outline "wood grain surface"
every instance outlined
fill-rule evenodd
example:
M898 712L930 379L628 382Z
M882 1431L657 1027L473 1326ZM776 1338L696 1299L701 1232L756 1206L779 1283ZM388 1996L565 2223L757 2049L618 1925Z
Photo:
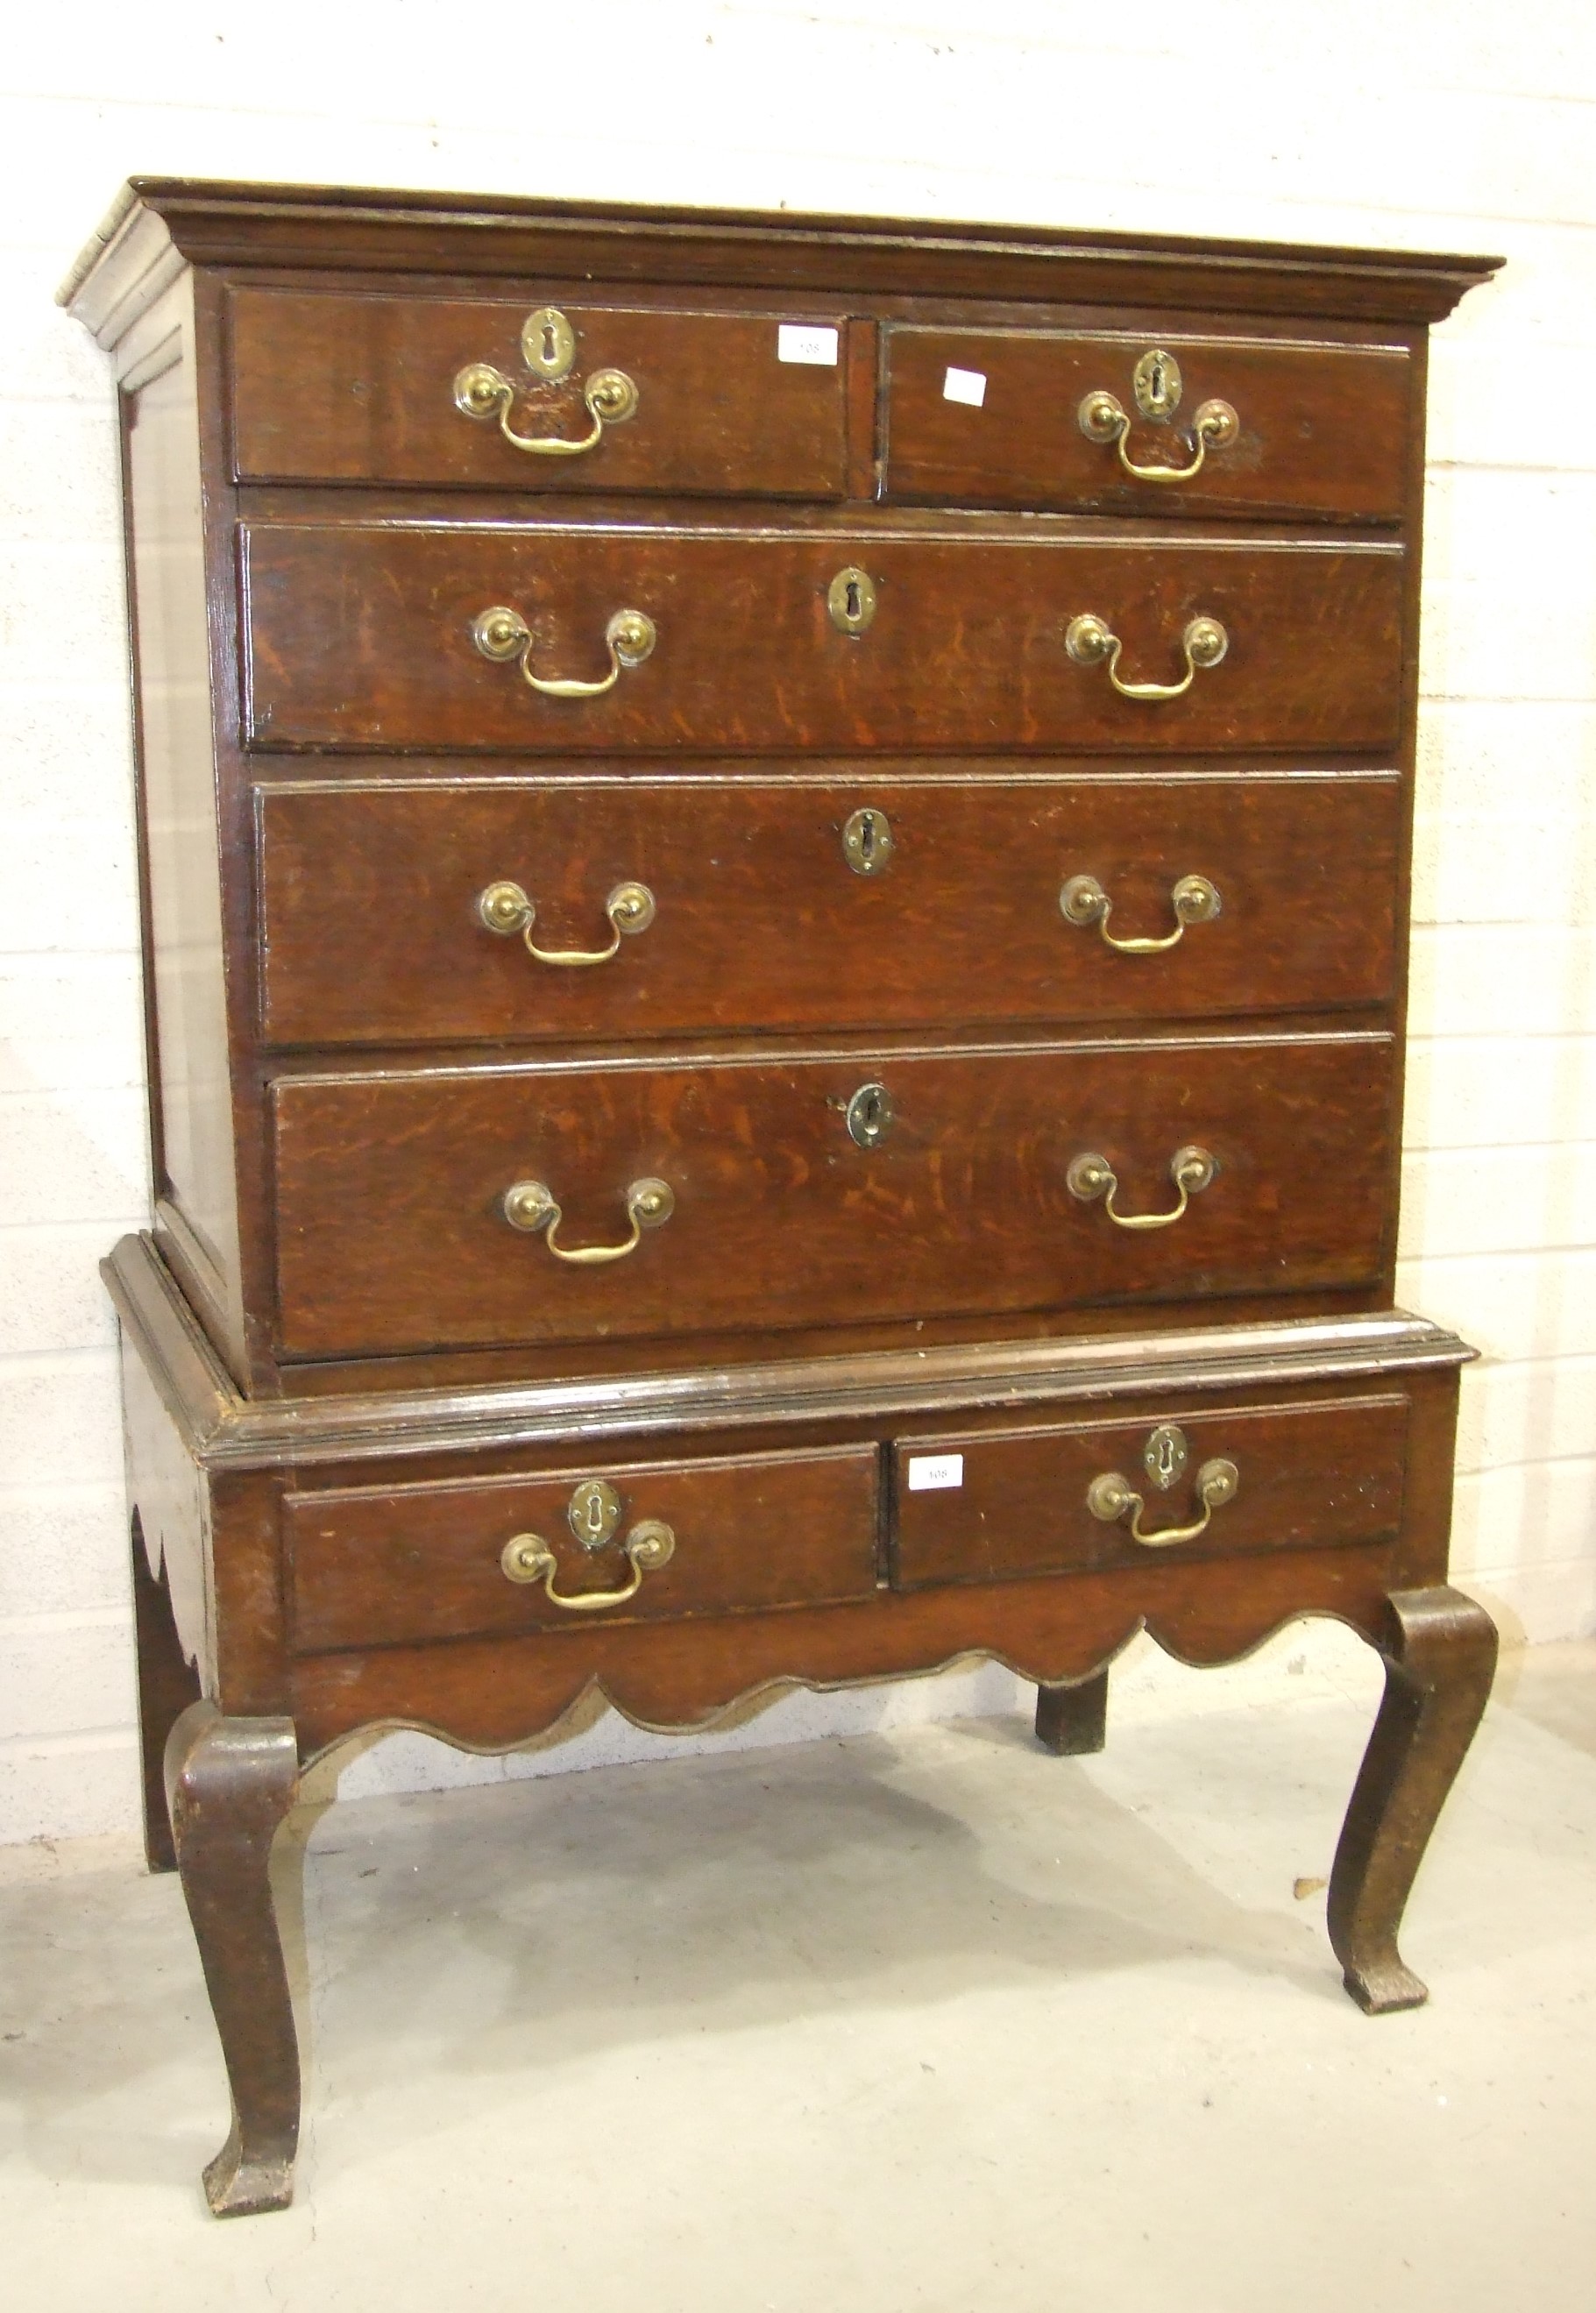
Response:
M750 778L728 773L692 783L622 775L473 780L443 766L424 781L267 787L259 793L264 1034L274 1045L652 1037L703 1030L1186 1017L1381 1003L1392 990L1402 789L1397 776L1121 775L1087 779L996 770L986 779ZM547 949L601 949L611 937L603 903L622 880L642 879L656 900L655 921L601 967L540 965L522 940L486 929L477 902L489 883L517 880L537 908L531 938ZM1119 954L1059 910L1064 882L1089 872L1110 896L1114 937L1165 938L1177 926L1171 895L1178 878L1200 872L1220 891L1221 912L1162 955ZM841 838L850 814L866 808L884 821L891 846L879 873L853 873Z
M603 490L834 498L844 493L846 443L841 311L806 324L837 332L837 356L829 365L780 359L777 313L685 312L594 303L530 286L515 300L314 294L243 286L232 298L234 471L240 479L385 482L557 493ZM637 387L637 409L584 455L550 456L518 451L503 437L497 420L473 419L455 407L454 378L469 364L490 364L517 389L509 423L519 435L582 440L592 428L583 390L595 370L619 367ZM526 367L520 341L528 313L551 303L566 314L576 339L575 360L566 379L547 383Z
M243 536L249 737L254 745L594 753L633 748L695 752L895 748L940 752L1040 751L1388 750L1398 739L1405 557L1399 546L1146 537L1108 543L1093 532L915 534L879 525L781 535L648 525L376 523L251 523ZM601 698L547 698L531 690L516 664L484 660L471 640L478 615L500 604L516 610L535 635L532 671L543 679L600 681L608 671L607 622L624 607L644 611L658 629L654 652ZM1179 699L1153 701L1119 697L1104 665L1077 665L1064 648L1069 621L1090 612L1123 640L1122 681L1171 685L1186 673L1181 635L1199 614L1224 625L1230 650ZM826 607L832 577L858 566L876 583L879 609L864 634L839 632Z
M551 1603L541 1583L513 1584L501 1570L501 1552L513 1536L534 1530L555 1552L560 1595L614 1592L630 1579L623 1543L638 1520L663 1520L674 1530L676 1552L622 1607L601 1610L607 1624L870 1596L877 1580L879 1450L868 1446L818 1452L640 1464L615 1459L556 1473L288 1494L283 1506L295 1651L569 1627L588 1616ZM622 1502L622 1522L610 1543L593 1552L577 1544L566 1515L574 1485L585 1476L609 1481Z
M1399 520L1404 505L1413 366L1405 347L1309 345L1194 335L1181 326L1137 339L1120 332L955 330L908 324L884 331L887 394L886 497L915 503L1086 511L1144 516L1300 515L1348 522ZM1187 468L1197 457L1192 417L1212 397L1230 402L1241 423L1233 443L1205 451L1201 472L1188 484L1135 480L1126 473L1116 444L1088 439L1077 420L1082 398L1099 389L1113 393L1131 422L1126 453L1136 464ZM1153 346L1169 350L1182 372L1181 400L1167 420L1150 422L1139 412L1131 384L1136 361ZM980 403L949 397L949 370L977 374L984 381Z
M1144 1498L1142 1531L1154 1534L1197 1522L1202 1512L1194 1487L1198 1468L1210 1458L1228 1458L1241 1473L1236 1497L1215 1510L1202 1536L1168 1548L1183 1560L1208 1560L1252 1552L1390 1540L1401 1524L1407 1428L1407 1398L1389 1394L1224 1412L1172 1406L1160 1418L1181 1428L1190 1455L1186 1470L1164 1491L1148 1474L1142 1457L1154 1425L1112 1419L900 1439L893 1447L892 1576L901 1588L938 1581L976 1581L1059 1569L1131 1567L1153 1554L1131 1536L1129 1518L1105 1524L1087 1508L1087 1489L1101 1473L1117 1472ZM959 1484L916 1489L915 1465L952 1456L960 1463Z
M863 1313L902 1315L1330 1287L1371 1278L1382 1258L1392 1042L1384 1034L1347 1033L936 1053L612 1062L279 1080L275 1091L282 1348L291 1356L835 1322ZM563 1208L562 1237L574 1246L623 1241L628 1183L657 1175L675 1191L675 1216L609 1267L574 1269L552 1257L544 1236L511 1229L499 1209L505 1191L525 1178L545 1182ZM1067 1191L1065 1174L1077 1153L1101 1152L1120 1175L1119 1209L1137 1215L1171 1208L1171 1158L1191 1141L1213 1151L1220 1175L1172 1228L1133 1234ZM844 1118L852 1094L872 1080L884 1085L896 1118L879 1147L855 1147Z

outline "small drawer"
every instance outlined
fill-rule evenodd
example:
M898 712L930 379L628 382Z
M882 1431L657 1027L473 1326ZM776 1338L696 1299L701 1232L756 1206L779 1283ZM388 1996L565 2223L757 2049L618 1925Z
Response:
M592 1631L616 1623L820 1604L870 1596L877 1580L879 1449L866 1445L825 1451L650 1464L594 1464L590 1470L288 1494L283 1505L295 1650L300 1654L531 1631Z
M642 492L837 498L846 474L845 324L839 314L785 327L776 316L635 309L529 296L518 301L323 294L253 287L235 291L232 304L233 467L240 481L324 481L548 492Z
M269 786L258 791L265 1035L276 1045L646 1037L681 1032L1208 1016L1372 1004L1390 996L1402 784L1397 773L1155 775L1129 771L1094 778L806 780L482 778Z
M889 420L886 497L890 500L986 507L1207 516L1302 515L1336 521L1396 521L1403 512L1411 442L1412 364L1405 348L1167 334L1156 339L1111 333L927 330L906 325L888 332L886 355Z
M247 728L254 747L478 750L570 756L640 751L773 754L804 749L975 752L1389 752L1399 735L1406 560L1398 541L1320 544L1217 537L1104 541L1101 530L923 534L887 528L801 533L560 523L254 523L244 534Z
M910 1052L704 1054L284 1077L273 1087L281 1348L292 1358L798 1327L1372 1286L1381 1271L1390 1186L1394 1040L1381 1032L1189 1035L1161 1035Z
M1392 1541L1403 1515L1408 1412L1407 1397L1394 1393L1233 1411L1183 1410L1129 1422L1123 1418L903 1439L893 1446L892 1581L899 1587L1163 1563L1196 1557Z

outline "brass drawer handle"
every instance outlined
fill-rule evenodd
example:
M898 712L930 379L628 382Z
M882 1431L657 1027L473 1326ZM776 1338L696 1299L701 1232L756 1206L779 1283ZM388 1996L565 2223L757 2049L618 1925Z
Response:
M1109 1218L1121 1228L1141 1231L1157 1229L1174 1225L1186 1212L1190 1197L1202 1192L1211 1183L1220 1168L1212 1154L1198 1145L1187 1145L1177 1150L1170 1164L1170 1174L1179 1192L1179 1203L1168 1212L1127 1216L1116 1211L1113 1200L1118 1186L1118 1177L1101 1153L1083 1152L1073 1159L1066 1173L1066 1185L1071 1194L1084 1202L1103 1199Z
M1069 878L1059 893L1059 909L1067 921L1087 928L1095 923L1104 942L1113 950L1131 955L1162 953L1179 943L1188 926L1213 920L1222 912L1218 889L1206 878L1194 874L1179 878L1170 894L1176 919L1176 930L1163 937L1120 937L1111 934L1108 928L1113 904L1100 883L1093 876L1080 875Z
M665 1567L675 1552L675 1537L672 1528L662 1520L640 1521L627 1535L622 1546L632 1570L629 1580L618 1589L563 1595L554 1587L558 1569L555 1552L541 1537L530 1532L512 1537L501 1553L501 1565L507 1579L520 1585L541 1580L548 1600L564 1610L583 1613L601 1612L618 1607L637 1595L645 1574Z
M540 678L530 666L534 637L520 613L508 606L495 606L480 613L471 627L474 645L481 655L497 664L519 657L522 672L529 686L540 694L559 698L587 698L601 696L614 688L623 669L639 665L652 655L658 638L654 623L646 614L629 607L615 612L605 629L605 641L610 661L609 674L597 681Z
M1239 1472L1234 1461L1217 1457L1203 1464L1196 1474L1195 1491L1203 1511L1200 1517L1188 1525L1146 1533L1140 1525L1145 1498L1130 1487L1124 1476L1117 1472L1104 1473L1093 1479L1087 1491L1086 1503L1092 1516L1106 1523L1116 1523L1130 1513L1129 1537L1144 1547L1162 1548L1192 1541L1207 1530L1214 1510L1233 1500L1239 1490Z
M1168 700L1181 697L1191 686L1197 671L1216 666L1227 654L1229 638L1223 626L1215 619L1201 615L1187 623L1181 639L1188 669L1182 681L1172 685L1123 682L1117 672L1123 643L1095 614L1082 614L1072 620L1065 632L1065 645L1069 656L1079 665L1092 667L1106 661L1109 679L1115 690L1125 698L1146 701Z
M556 1235L563 1212L548 1184L533 1179L514 1183L502 1198L502 1211L511 1227L526 1233L545 1232L548 1250L557 1260L578 1265L601 1265L622 1259L636 1250L644 1232L664 1225L674 1210L675 1196L668 1182L649 1176L634 1181L627 1190L626 1207L631 1235L620 1244L568 1247L559 1245Z
M1222 451L1233 444L1240 431L1239 415L1229 402L1215 399L1204 401L1194 413L1191 432L1196 453L1185 468L1162 464L1142 466L1130 460L1127 446L1131 419L1113 392L1100 388L1085 394L1076 412L1080 429L1089 440L1104 444L1117 442L1119 462L1127 475L1140 482L1188 483L1201 472L1208 449ZM1144 353L1133 371L1133 394L1144 419L1167 423L1180 401L1182 389L1181 372L1173 354L1155 347Z
M646 885L628 880L614 887L605 903L605 912L613 929L609 945L598 950L543 950L534 944L531 935L536 914L534 903L517 883L505 881L492 884L478 896L478 910L482 921L490 931L507 937L520 931L529 954L541 963L562 968L579 968L604 963L617 956L623 936L634 936L646 930L655 919L654 898Z
M459 371L452 387L456 407L473 420L490 421L496 417L503 438L519 452L545 456L568 457L584 454L599 446L605 427L629 420L638 406L638 389L624 371L608 367L593 372L583 390L583 402L593 422L591 432L581 439L519 435L510 424L516 390L511 380L491 364L471 363ZM566 317L557 308L546 307L531 313L522 330L522 353L529 369L543 383L555 383L567 375L575 358L575 334Z

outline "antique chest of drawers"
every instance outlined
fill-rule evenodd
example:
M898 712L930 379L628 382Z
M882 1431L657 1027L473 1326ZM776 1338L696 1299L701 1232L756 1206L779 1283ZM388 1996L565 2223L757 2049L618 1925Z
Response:
M592 1686L648 1726L695 1727L764 1686L871 1680L987 1652L1036 1683L1045 1747L1099 1746L1109 1658L1142 1626L1188 1661L1233 1659L1293 1615L1333 1614L1382 1651L1389 1684L1335 1864L1329 1931L1352 1994L1372 2011L1421 2001L1395 1933L1422 1849L1486 1698L1495 1633L1445 1578L1460 1341L1394 1306L1426 332L1492 261L143 180L128 189L62 295L116 357L123 410L139 758L156 1221L106 1264L123 1330L151 1863L180 1869L225 2051L235 2124L206 2181L219 2213L281 2205L290 2194L300 2076L266 1860L303 1763L360 1728L406 1723L487 1749L542 1733Z

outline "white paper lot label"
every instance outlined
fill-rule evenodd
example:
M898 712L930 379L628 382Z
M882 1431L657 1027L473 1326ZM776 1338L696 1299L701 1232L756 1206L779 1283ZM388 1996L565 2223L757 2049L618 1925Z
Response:
M945 400L979 408L983 406L987 380L986 373L951 366L945 370L943 397Z
M935 1456L910 1456L908 1464L908 1488L910 1492L962 1488L964 1458L961 1454L945 1454Z
M788 324L778 324L778 360L782 363L820 366L837 366L838 360L838 330L835 327Z

